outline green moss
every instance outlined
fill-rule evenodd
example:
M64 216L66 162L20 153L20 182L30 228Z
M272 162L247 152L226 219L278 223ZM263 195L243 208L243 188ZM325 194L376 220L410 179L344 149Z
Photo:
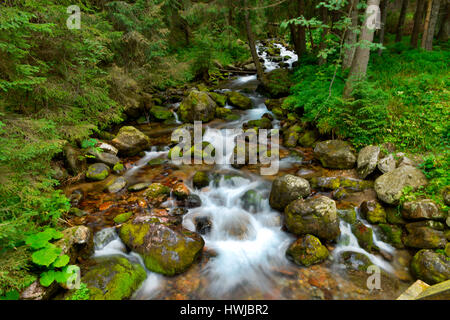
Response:
M394 225L384 224L379 224L380 230L382 231L383 235L383 240L391 244L396 248L404 248L404 246L402 240L402 229L399 227Z
M153 118L159 121L170 120L168 119L173 119L174 117L173 113L169 110L163 107L159 106L154 106L150 109L150 113Z
M362 222L358 221L356 223L352 225L352 232L355 236L357 239L360 246L365 249L369 251L371 251L377 249L373 242L373 232L372 228L365 226Z
M153 183L147 188L144 194L147 197L151 199L154 199L160 196L165 195L169 195L171 190L170 189L170 188L160 183Z
M227 97L224 95L213 92L210 92L209 94L214 101L221 107L224 107L226 105Z
M117 224L121 224L126 222L133 214L132 212L128 212L117 215L114 219L114 222Z
M89 179L99 181L106 179L107 176L108 178L109 172L110 174L109 169L106 165L102 164L96 164L89 166L88 170L86 173L86 177Z
M200 189L209 185L210 181L209 177L207 173L203 171L199 171L195 173L193 179L193 186Z
M328 257L329 253L328 249L322 245L319 239L311 235L306 235L295 242L289 247L286 253L289 256L293 259L295 263L306 267L315 264L320 263Z
M228 99L228 103L231 105L240 109L249 109L253 107L253 104L250 98L238 92L232 91L226 93Z
M337 210L337 213L340 218L346 222L350 224L352 224L356 222L356 213L355 209L346 209L342 210Z
M121 163L119 162L115 164L113 168L113 171L118 172L120 172L124 170L124 165Z

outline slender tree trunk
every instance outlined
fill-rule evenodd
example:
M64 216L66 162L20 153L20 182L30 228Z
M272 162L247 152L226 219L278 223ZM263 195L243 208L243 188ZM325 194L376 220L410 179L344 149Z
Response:
M422 39L422 43L421 47L427 51L431 51L432 47L435 30L436 25L439 12L440 0L429 0L426 19L425 23L424 32Z
M329 28L324 28L322 35L322 38L319 47L319 51L325 50L327 48L326 39L327 36L329 32ZM322 22L325 24L329 23L328 22L328 12L327 8L323 7L320 8ZM319 65L322 65L326 63L326 58L320 57L319 60Z
M250 24L249 10L246 10L247 6L247 0L243 0L243 4L245 12L245 23L247 36L249 45L254 63L256 67L258 79L262 82L263 86L265 83L265 78L263 69L259 60L259 57L257 53L254 35L253 35L251 23Z
M425 0L423 4L422 13L422 22L421 22L419 34L422 34L423 37L423 35L425 25L425 21L428 5L428 0Z
M346 47L344 52L344 56L342 64L342 69L345 70L351 67L355 51L356 48L354 46L357 41L357 35L356 30L358 26L358 10L357 5L358 7L359 0L354 0L350 2L351 9L351 20L352 22L351 29L346 31L345 38L345 45Z
M413 29L411 37L411 41L410 43L412 47L416 48L418 45L418 41L421 27L423 19L423 12L425 0L417 0L417 4L416 9L414 16L414 22Z
M349 98L353 90L353 86L355 82L361 80L365 78L367 72L367 68L370 56L370 50L367 46L368 44L373 42L374 34L375 29L371 30L368 26L370 22L369 20L373 14L369 9L371 5L379 6L381 0L368 0L368 7L366 10L366 16L361 29L360 41L363 45L356 48L355 54L350 71L344 90L344 98Z
M395 42L401 42L403 34L403 27L405 20L406 15L408 6L408 0L402 0L402 4L399 18L397 26L397 30Z
M450 32L450 2L447 0L444 11L444 15L441 22L441 26L438 34L438 38L439 40L444 42L448 41Z
M305 54L306 52L306 36L305 27L298 24L297 29L297 33L299 48L299 52L297 52L297 53L299 57ZM298 16L304 16L305 14L305 1L303 0L298 0Z
M388 0L382 0L381 3L381 26L379 39L379 43L383 45L384 43L385 33L386 27L387 12ZM383 49L379 48L381 49L378 49L378 55L381 56Z

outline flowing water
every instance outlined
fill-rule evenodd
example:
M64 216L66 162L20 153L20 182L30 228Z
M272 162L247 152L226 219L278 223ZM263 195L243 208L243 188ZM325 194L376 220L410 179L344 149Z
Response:
M295 237L283 230L281 214L269 206L268 197L274 177L262 176L250 170L239 170L225 164L207 167L215 177L208 187L195 191L187 181L192 193L199 194L203 206L189 210L183 218L183 227L195 231L194 218L207 216L211 222L211 231L203 236L207 250L199 263L195 264L185 273L174 277L167 277L148 271L148 277L133 298L138 299L300 299L394 298L409 282L408 278L399 284L397 273L402 267L397 266L395 259L386 260L385 256L395 257L396 249L378 239L375 232L375 243L385 255L374 255L360 247L348 223L341 221L341 238L333 248L330 258L326 263L308 268L302 268L295 265L286 258L285 251ZM222 85L222 91L252 89L247 95L253 100L254 108L243 112L239 120L226 123L211 123L205 127L204 139L217 147L221 145L234 145L234 136L225 135L226 128L241 128L245 121L261 118L263 114L270 113L264 103L265 97L253 91L258 83L255 74L236 78ZM341 252L353 252L363 254L383 270L384 290L372 291L366 288L367 273L360 270L351 270L339 260ZM113 227L98 231L95 237L96 250L95 256L120 254L142 264L141 258L133 252L128 253ZM167 157L168 148L154 148L133 164L124 175L128 181L143 181L147 169L146 165L150 160ZM294 156L286 156L280 162L280 174L287 172L294 173L300 170L313 172L314 168L304 159ZM262 49L262 45L257 45L267 72L279 67ZM286 62L291 66L297 59L296 55L281 45L277 45L281 50L281 56L290 56ZM243 195L249 191L255 191L260 200L250 205L243 200ZM189 179L197 168L176 168ZM165 205L169 207L174 206L174 202L168 201ZM279 122L274 120L274 126L279 128ZM367 224L357 213L358 219Z

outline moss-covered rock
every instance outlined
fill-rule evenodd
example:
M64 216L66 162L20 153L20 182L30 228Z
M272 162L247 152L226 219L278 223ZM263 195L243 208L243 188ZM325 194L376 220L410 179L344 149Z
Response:
M378 225L382 233L382 240L394 246L394 247L399 249L404 248L404 245L402 241L402 232L403 234L402 228L399 227L395 225L383 224L383 223Z
M285 116L287 112L286 111L286 110L280 107L274 107L272 110L272 112L277 119L283 119Z
M303 129L300 125L293 125L283 132L283 145L288 148L295 148L298 142L300 133L304 130Z
M123 177L116 177L111 180L111 181L107 183L106 188L110 193L116 193L123 189L126 186L127 182L125 178Z
M311 234L317 236L322 239L333 240L339 237L340 233L339 220L335 202L330 198L323 196L313 197L305 200L296 200L290 203L285 209L285 225L290 232L298 235Z
M243 110L251 109L253 106L252 100L248 97L238 92L234 91L231 91L226 93L227 99L228 99L228 103L232 106Z
M193 183L194 187L200 189L209 185L210 181L209 177L207 172L202 171L198 171L194 174L193 179Z
M110 257L96 258L97 264L89 268L88 272L81 277L81 282L86 284L89 291L89 300L120 300L129 299L132 295L140 286L146 277L146 273L143 267L138 264L134 264L124 257L120 256L114 256Z
M429 284L434 284L442 282L450 279L450 259L447 259L444 254L437 253L431 250L424 249L416 253L411 262L411 271L414 276L419 279Z
M170 195L171 189L168 187L160 183L152 183L146 190L143 195L149 199L149 200L153 200L160 197L165 197Z
M275 108L281 108L282 105L284 101L284 98L280 99L269 99L265 100L265 104L268 110L273 110Z
M301 134L298 141L299 145L303 147L314 147L319 139L319 133L315 130L307 130Z
M90 180L99 181L106 179L109 175L110 173L110 169L106 164L102 163L97 163L90 165L86 173L86 178Z
M360 246L365 249L369 251L371 251L375 249L377 249L373 241L373 229L369 227L368 227L358 220L357 222L352 225L352 233L354 234L357 239Z
M429 199L405 202L402 207L402 214L405 219L419 220L424 219L444 220L446 218L446 214L442 211L441 211L439 207L436 203Z
M360 206L360 211L363 217L369 222L373 224L384 223L386 223L386 212L379 202L375 200L370 200L366 201L363 201Z
M387 207L385 208L387 221L390 224L400 225L404 225L407 223L403 218L399 210L395 207Z
M169 110L161 106L153 106L149 111L152 118L156 120L157 121L163 121L167 120L172 119L174 118L174 114Z
M216 118L220 119L224 119L226 120L229 116L233 114L232 110L227 108L221 107L217 107L215 113Z
M269 198L269 202L271 207L282 212L288 204L297 199L308 196L311 192L309 182L302 178L288 174L277 178L273 182Z
M124 223L130 219L133 214L132 212L127 212L118 215L114 218L114 222L117 224L121 224Z
M213 100L217 103L218 106L223 107L226 105L227 100L227 96L225 95L213 92L210 92L209 94Z
M403 239L403 243L408 247L424 249L433 248L444 248L447 243L446 237L443 231L445 227L441 224L436 222L426 221L420 222L410 223L406 225L407 235L405 235Z
M348 223L351 224L355 223L357 219L356 214L356 210L352 208L353 209L338 209L337 212L338 216L343 220Z
M271 98L280 98L288 96L289 94L292 83L288 70L280 68L281 69L276 69L270 72L265 75L265 80L264 84L260 84L257 89L257 91L267 95Z
M204 245L204 242L200 235L182 228L162 224L149 221L133 221L122 225L119 235L122 240L128 247L142 256L146 267L151 271L170 276L184 272L190 267L201 253Z
M150 138L143 133L137 129L131 126L125 126L120 129L116 137L112 140L112 144L118 149L120 154L127 156L132 156L136 155L145 150L149 147L151 143Z
M355 150L348 142L340 140L328 140L326 141L318 142L315 147L314 150L315 157L320 161L323 166L327 168L340 169L350 169L354 167L356 160Z
M242 203L242 207L247 211L256 213L257 212L261 209L263 198L262 194L255 190L247 190L241 198Z
M347 268L355 270L363 271L367 271L367 268L373 264L369 257L362 253L358 252L348 251L343 251L339 256L339 262L343 263Z
M252 128L261 129L272 129L273 127L271 120L267 118L260 118L262 119L252 120L251 120L244 124L244 129Z
M286 253L290 257L292 258L294 262L302 266L308 266L319 263L323 261L328 257L329 253L328 249L322 245L319 239L309 234L305 236L298 239L292 244L291 244Z
M178 111L180 118L183 122L191 122L197 121L208 122L214 119L217 105L207 92L203 92L194 90L189 93L189 94L181 103L179 107Z

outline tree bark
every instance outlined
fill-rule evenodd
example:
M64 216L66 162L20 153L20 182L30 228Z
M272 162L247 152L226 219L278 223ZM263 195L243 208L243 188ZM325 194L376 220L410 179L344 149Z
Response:
M251 23L250 24L249 10L245 10L247 7L247 0L243 0L243 4L245 12L245 23L247 36L249 45L254 63L256 67L257 73L257 75L259 79L262 83L264 85L266 81L265 80L264 72L260 62L259 57L257 53L254 35L253 35Z
M381 26L379 39L379 43L383 45L384 44L385 32L386 28L387 10L388 0L382 0L381 3ZM383 49L379 48L381 49L378 49L378 55L381 56Z
M326 38L329 32L329 28L324 28L323 32L322 33L322 37L321 41L319 45L319 51L325 50L327 46L326 43ZM327 24L328 20L328 10L327 8L322 6L320 9L322 22L325 24ZM319 65L322 65L326 63L326 58L320 57L319 60Z
M440 0L429 0L427 11L427 15L425 23L424 31L422 39L422 45L421 43L422 48L428 51L432 51L432 47L435 30L436 25L439 12Z
M351 29L346 31L345 38L345 44L347 48L345 48L343 61L342 64L342 69L345 70L351 67L355 51L356 48L354 46L357 41L357 35L356 30L358 26L358 11L357 7L360 0L354 0L350 2L351 10L351 20L352 22Z
M401 42L403 34L403 27L405 20L407 10L408 6L408 0L402 0L402 4L399 18L397 26L397 30L395 42Z
M373 12L369 12L369 7L373 5L379 6L381 0L368 0L368 8L366 11L366 16L361 29L360 41L363 45L356 48L355 54L350 71L344 90L344 98L349 98L353 90L354 83L365 78L367 72L367 68L370 56L370 48L367 47L368 44L373 42L374 34L374 30L372 30L368 27L369 21Z
M411 38L411 43L410 41L411 46L415 48L416 47L418 46L418 41L421 27L423 19L423 12L425 0L417 0L417 4L416 9L414 16L414 23Z
M438 34L438 38L439 40L444 42L448 41L450 32L450 3L448 0L447 2L444 11L444 15L441 22L441 26Z

